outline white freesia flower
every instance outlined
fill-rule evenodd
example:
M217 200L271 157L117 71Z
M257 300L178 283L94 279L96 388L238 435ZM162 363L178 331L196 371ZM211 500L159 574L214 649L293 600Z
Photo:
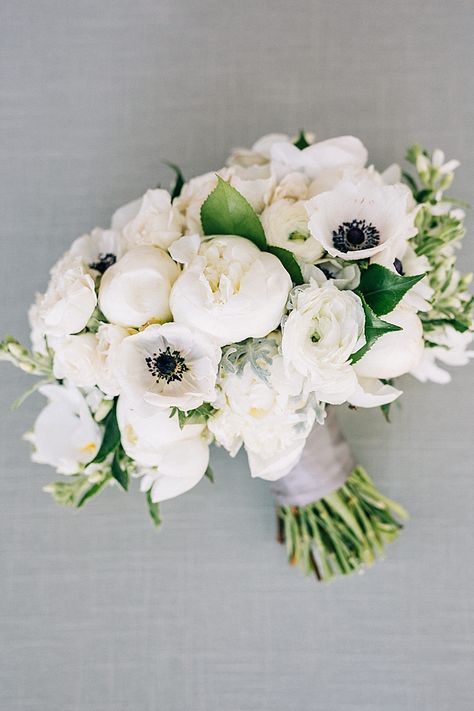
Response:
M99 297L99 307L109 322L126 327L139 327L150 321L166 321L170 319L169 296L172 285L179 273L179 268L166 252L159 248L148 246L139 246L129 251L104 273L100 284Z
M293 308L283 325L282 352L286 364L293 367L299 374L308 379L308 384L319 400L333 404L340 404L347 400L357 387L357 377L350 363L350 356L365 343L364 331L365 319L360 298L350 291L340 291L329 280L321 286L314 283L295 289L292 296Z
M81 466L87 465L97 454L101 440L101 431L98 425L93 419L86 402L79 390L70 384L64 385L45 385L40 388L40 392L47 397L49 401L36 420L33 431L24 436L35 446L32 456L33 461L55 467L60 474L74 474L78 472Z
M193 178L183 186L181 193L173 202L174 206L181 214L184 224L184 234L202 234L202 229L200 211L203 203L217 185L217 177L216 172L212 172Z
M63 336L77 333L84 329L96 306L97 300L94 281L79 257L68 253L51 269L51 279L46 292L39 300L37 306L37 317L44 323L44 333L48 336Z
M152 416L141 417L122 396L118 399L117 412L117 419L121 435L122 445L126 453L140 465L137 475L142 477L140 487L142 491L150 491L152 502L163 501L181 494L195 486L202 478L208 466L209 460L209 447L206 440L204 424L185 425L181 430L176 416L170 418L170 409L156 409Z
M306 262L314 262L321 257L324 251L322 247L310 234L308 226L308 217L304 202L300 201L295 202L283 199L274 202L261 213L261 220L267 241L269 244L287 249Z
M236 236L216 236L201 242L198 235L183 238L172 245L171 252L176 261L184 262L186 267L175 283L171 292L170 301L171 310L175 321L199 330L221 345L237 342L249 337L263 337L278 326L283 314L291 283L290 277L278 258L271 254L262 252L249 240Z
M235 373L223 371L219 382L220 390L219 409L208 421L209 430L213 433L217 443L224 446L233 457L243 443L247 452L252 476L275 480L287 474L299 460L308 435L315 420L315 410L307 404L307 398L302 391L302 379L295 373L288 377L283 364L283 360L275 347L275 354L268 368L268 377L263 379L257 375L249 363Z
M182 235L183 220L177 208L172 205L171 197L168 191L161 189L149 189L139 201L134 201L122 207L115 213L112 224L120 224L128 246L133 247L141 245L149 245L159 247L165 250L177 239Z
M92 333L82 333L82 334L66 336L60 339L55 339L53 344L54 352L53 368L54 376L58 379L67 379L74 385L78 387L89 388L97 384L99 361L96 336Z
M108 398L112 398L120 394L121 390L117 376L119 366L118 361L118 350L120 345L124 339L131 335L133 331L117 325L103 323L99 327L97 333L97 356L98 360L97 373L97 384L100 389Z
M117 379L128 400L143 414L150 410L150 406L164 408L175 406L186 411L196 408L204 402L212 402L215 398L215 388L217 369L221 354L220 349L201 334L175 322L160 326L152 325L140 332L123 340L118 348L117 367Z
M368 258L413 237L417 231L414 221L416 211L412 209L412 199L410 191L404 185L377 185L368 178L357 182L347 180L340 183L335 189L318 195L307 202L310 232L329 254L348 260Z
M420 319L412 310L399 304L392 312L382 317L384 321L400 326L403 330L386 333L375 342L370 349L353 367L359 377L370 378L390 379L403 375L416 367L423 355L423 331Z
M369 408L376 407L391 403L399 397L404 392L394 387L384 383L375 378L364 378L360 377L355 391L349 396L348 400L349 404L355 407Z
M352 136L340 136L313 144L302 150L289 142L276 142L271 145L270 153L274 167L281 175L294 170L301 171L311 178L315 178L325 170L335 170L346 167L362 168L367 160L367 150L359 139Z
M75 257L79 257L88 269L102 274L122 256L125 250L125 243L122 233L117 230L110 229L105 231L100 228L96 228L89 234L83 235L75 240L71 246L70 253Z
M474 333L469 331L461 333L449 325L428 333L427 337L431 344L435 345L424 349L422 357L418 364L409 372L421 382L431 381L442 385L451 381L451 374L439 366L437 361L449 366L460 366L468 364L469 360L474 358L474 350L468 349L474 338Z

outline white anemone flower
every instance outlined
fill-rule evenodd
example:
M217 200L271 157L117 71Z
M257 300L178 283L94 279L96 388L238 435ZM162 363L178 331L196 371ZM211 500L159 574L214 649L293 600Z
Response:
M127 400L120 396L117 407L117 420L121 435L121 442L125 451L139 466L134 476L141 477L140 487L141 491L149 491L153 502L163 501L179 495L194 487L202 478L208 466L209 460L209 447L207 443L204 425L197 424L180 426L176 416L172 417L170 409L156 409L151 417L143 417L131 407Z
M112 229L106 230L99 228L95 228L89 234L85 234L75 240L71 246L70 253L76 257L80 257L82 261L89 269L102 275L111 266L125 253L125 243L123 235L117 230Z
M335 189L319 194L307 202L307 208L309 219L309 228L312 235L330 255L340 257L346 260L357 260L367 258L410 239L418 232L414 223L416 212L413 208L412 197L408 187L401 185L378 185L368 178L359 181L345 180L338 184Z
M220 349L201 334L175 322L162 325L152 325L138 333L123 339L117 349L116 361L117 367L116 376L122 392L126 394L129 401L142 413L150 412L150 407L168 408L174 406L186 411L196 408L205 402L214 401L218 363L221 355Z
M81 467L90 463L97 453L101 442L101 431L99 426L93 418L85 399L79 390L67 382L65 385L43 385L39 390L49 401L36 420L33 430L24 437L34 445L34 451L31 458L35 462L52 466L61 474L70 475L77 473Z

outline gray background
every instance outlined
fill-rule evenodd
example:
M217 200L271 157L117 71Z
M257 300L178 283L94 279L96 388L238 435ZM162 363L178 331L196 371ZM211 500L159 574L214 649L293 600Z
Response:
M0 708L4 711L281 711L297 708L329 711L472 710L474 687L472 664L474 622L472 416L473 367L456 371L450 388L407 381L403 407L389 427L377 412L341 413L353 447L383 489L409 507L412 518L400 541L391 546L387 560L366 574L321 587L290 569L274 539L274 511L265 481L250 481L245 462L214 451L215 487L205 481L189 494L163 506L166 525L158 535L148 523L142 496L110 491L78 513L57 508L40 489L55 473L29 463L29 448L21 438L40 406L39 397L12 414L8 405L29 383L28 377L4 364L0 372L2 390L0 522L2 566L0 594L1 651ZM220 166L232 145L249 145L264 132L313 128L321 138L350 132L362 138L379 168L403 156L406 144L418 140L463 160L454 192L473 202L473 14L470 0L330 1L116 0L2 0L0 129L1 211L1 331L27 338L26 309L36 291L44 287L49 266L75 237L96 224L105 225L113 209L169 176L160 159L177 160L188 176ZM471 236L459 261L465 269L472 267L474 252Z

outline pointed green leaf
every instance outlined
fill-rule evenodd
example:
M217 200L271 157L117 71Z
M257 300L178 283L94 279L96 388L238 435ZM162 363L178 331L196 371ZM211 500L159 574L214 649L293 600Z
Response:
M306 148L310 145L306 139L305 133L303 129L300 129L298 137L294 144L298 149L302 150Z
M129 483L129 477L128 472L121 467L119 456L119 451L116 451L112 462L111 469L111 473L113 477L120 485L125 491L128 491Z
M156 527L160 527L162 523L162 518L161 520L159 504L152 501L151 496L151 491L146 492L146 497L148 506L148 510L153 523Z
M251 205L235 188L218 176L218 182L216 187L201 206L201 219L204 235L236 235L244 237L252 241L260 250L265 251L267 246L264 230L258 217Z
M79 508L83 506L86 502L88 500L101 492L103 488L107 485L110 480L110 475L107 475L101 480L95 483L82 494L76 503L76 507Z
M304 281L301 270L293 253L283 248L274 246L269 246L268 251L278 258L288 272L295 285L300 285L304 283Z
M173 200L181 194L181 191L185 182L184 177L179 167L175 164L171 162L164 161L166 165L172 169L175 173L175 182L173 187L170 192L171 192L171 196L172 200Z
M424 278L425 274L413 276L402 276L378 264L371 264L367 269L361 272L361 277L358 289L363 293L366 302L376 315L380 316L391 312L397 305L406 293L417 283Z
M395 325L379 319L366 302L362 294L358 294L361 300L365 315L365 331L366 343L356 352L351 355L351 363L353 364L360 360L370 349L377 340L386 333L398 331L402 330L400 326Z
M206 470L204 474L205 477L208 478L211 483L214 483L214 474L212 469L210 465L209 465Z
M91 463L100 463L104 461L108 455L116 449L120 441L120 432L117 421L116 414L116 402L115 400L113 407L105 418L104 421L105 426L103 439L101 445L97 454Z

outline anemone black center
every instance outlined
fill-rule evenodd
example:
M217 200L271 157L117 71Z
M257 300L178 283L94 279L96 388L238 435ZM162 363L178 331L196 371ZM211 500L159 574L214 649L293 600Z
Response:
M362 220L353 220L350 222L344 222L332 233L333 243L337 250L345 253L359 250L368 249L378 245L380 241L380 234L377 228L373 224Z
M112 253L99 253L97 261L90 263L89 266L90 268L95 270L102 274L110 267L116 262L116 255Z
M146 357L145 361L149 371L156 380L157 384L162 379L168 384L175 381L181 381L185 372L189 369L179 351L175 350L172 351L168 345L165 350L154 353L150 356Z

